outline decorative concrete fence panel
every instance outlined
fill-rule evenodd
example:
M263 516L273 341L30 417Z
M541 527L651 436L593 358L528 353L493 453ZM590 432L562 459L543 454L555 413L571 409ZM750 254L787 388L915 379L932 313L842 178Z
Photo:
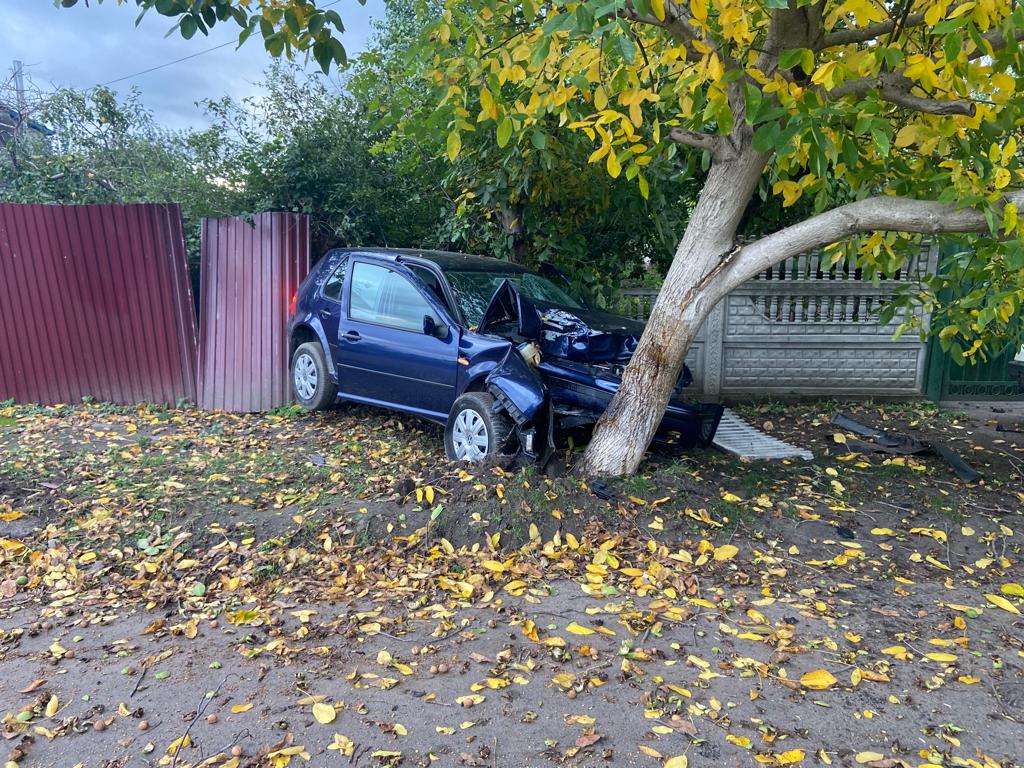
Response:
M737 289L713 309L686 358L695 378L694 391L704 395L742 396L751 394L834 396L914 396L923 393L926 347L913 332L893 341L900 317L885 325L879 322L880 309L903 287L914 284L935 267L938 249L926 245L904 271L873 283L853 266L841 263L823 272L818 253L802 255L764 272ZM658 291L650 289L625 289L622 296L627 313L641 320L648 316Z

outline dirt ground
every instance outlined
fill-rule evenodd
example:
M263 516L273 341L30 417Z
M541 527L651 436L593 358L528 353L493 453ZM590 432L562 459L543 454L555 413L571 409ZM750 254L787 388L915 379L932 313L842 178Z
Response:
M1024 766L1024 569L1021 564L1024 493L1024 433L996 430L1004 415L977 409L969 415L922 406L821 403L748 406L741 413L767 431L815 452L811 462L747 463L717 452L654 452L635 478L591 486L566 472L576 453L563 450L546 473L510 464L471 468L445 462L437 428L365 409L241 416L160 407L0 407L0 759L21 766L669 766ZM980 472L981 480L967 486L939 457L875 454L829 422L840 410L870 424L950 446Z

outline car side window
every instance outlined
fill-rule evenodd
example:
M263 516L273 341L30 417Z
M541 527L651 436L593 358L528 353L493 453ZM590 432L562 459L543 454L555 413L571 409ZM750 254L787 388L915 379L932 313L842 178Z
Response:
M416 287L400 274L381 266L356 261L353 270L350 294L350 319L377 324L404 330L422 332L424 315L435 315L432 308Z
M331 274L325 283L322 292L323 297L331 300L340 302L345 278L345 273L347 265L347 260L345 258Z

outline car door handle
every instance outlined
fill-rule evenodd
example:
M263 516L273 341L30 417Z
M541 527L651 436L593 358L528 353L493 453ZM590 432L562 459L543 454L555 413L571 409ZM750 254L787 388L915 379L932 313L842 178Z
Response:
M346 341L355 342L359 341L361 337L357 331L351 330L343 334L343 337Z

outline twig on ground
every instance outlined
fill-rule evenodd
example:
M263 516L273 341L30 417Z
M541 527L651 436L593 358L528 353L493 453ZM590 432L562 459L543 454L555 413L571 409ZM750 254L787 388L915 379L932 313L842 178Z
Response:
M148 671L148 665L144 664L141 672L137 679L133 688L129 695L129 698L132 698L138 690Z
M170 767L175 768L181 751L184 747L191 730L198 720L200 720L211 703L231 675L226 675L214 690L204 694L203 698L197 707L193 718L189 723L179 741L174 753Z

